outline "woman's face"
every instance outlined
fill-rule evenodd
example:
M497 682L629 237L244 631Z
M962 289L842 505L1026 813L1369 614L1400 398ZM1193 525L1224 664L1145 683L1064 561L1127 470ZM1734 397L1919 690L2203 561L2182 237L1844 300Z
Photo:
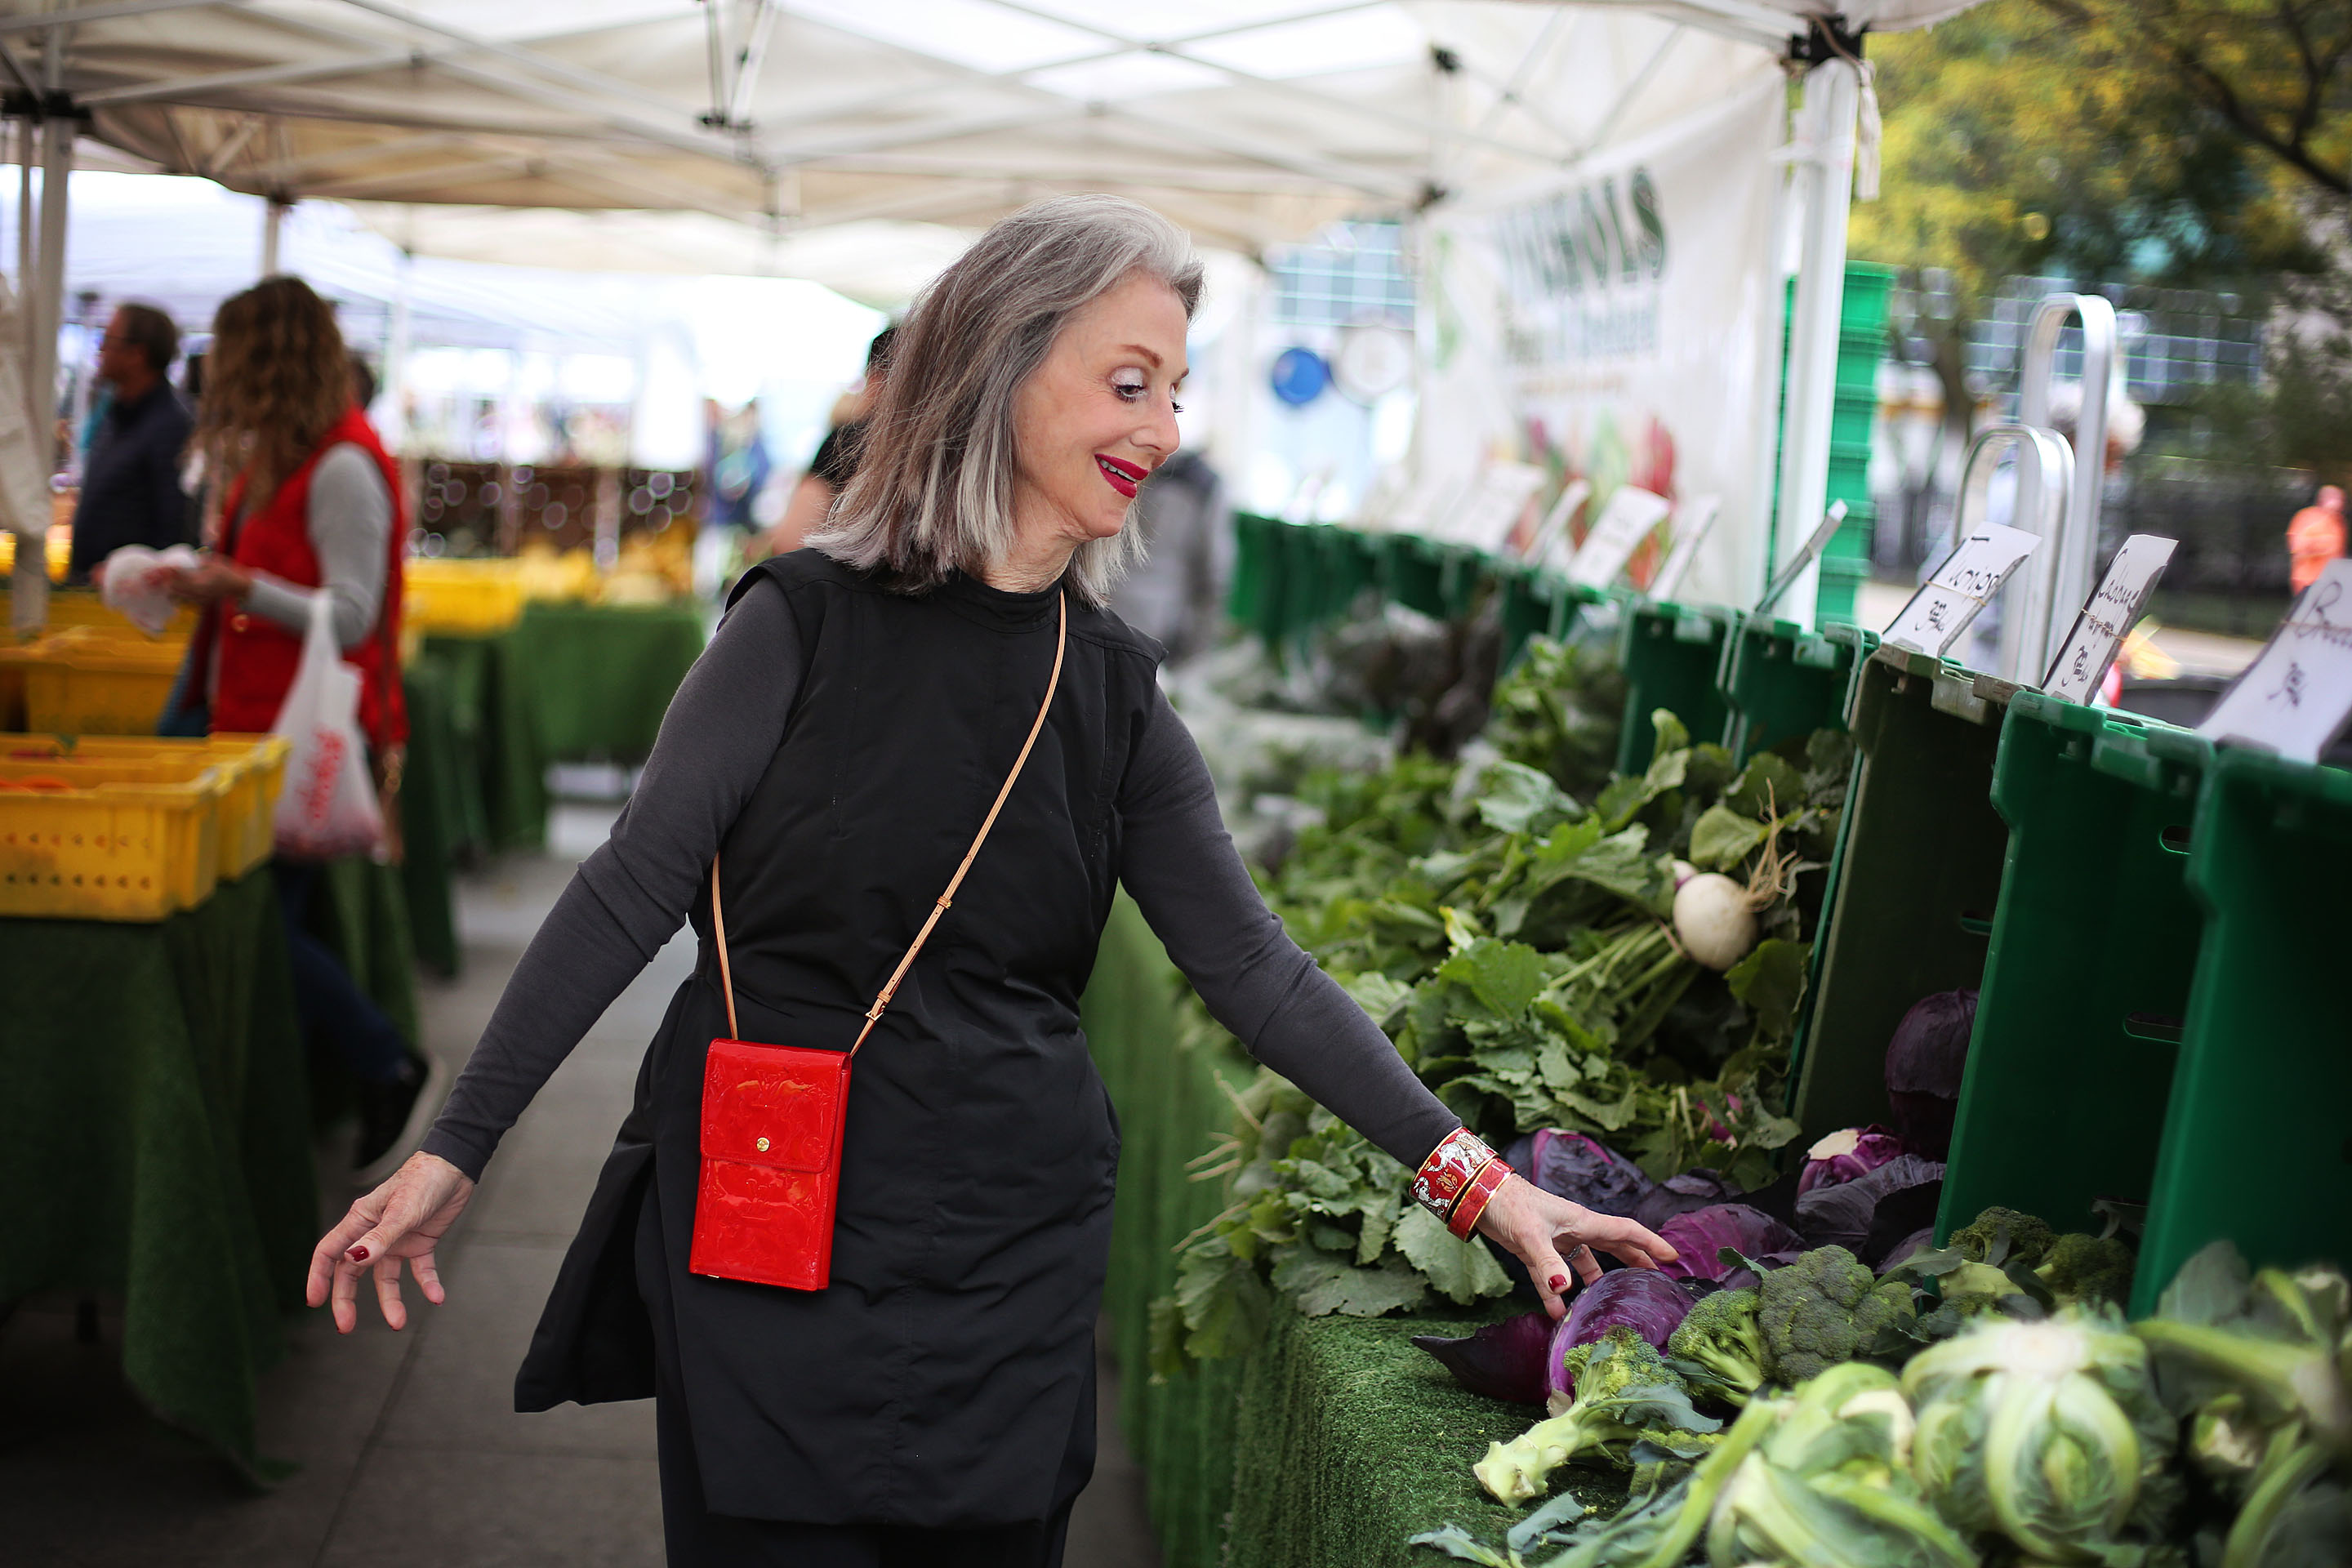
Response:
M1177 294L1160 280L1139 272L1072 315L1040 366L1018 392L1015 411L1014 519L1022 547L1036 549L1049 541L1075 545L1118 534L1141 482L1179 447L1174 395L1185 375L1186 316Z

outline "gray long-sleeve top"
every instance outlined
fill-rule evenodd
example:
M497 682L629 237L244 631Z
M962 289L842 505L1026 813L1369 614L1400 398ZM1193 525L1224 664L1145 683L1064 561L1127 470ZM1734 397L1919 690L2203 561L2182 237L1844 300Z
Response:
M803 679L799 638L784 592L763 580L738 602L674 699L639 784L604 845L584 862L527 948L472 1056L423 1147L478 1180L502 1137L568 1053L683 923L712 858L774 756ZM1120 801L1124 845L1120 879L1212 1012L1250 1051L1396 1158L1413 1167L1461 1122L1418 1079L1370 1017L1288 938L1255 888L1222 823L1207 768L1182 721L1160 696L1131 755Z
M366 641L376 624L382 605L389 558L392 500L383 474L367 449L347 441L330 447L315 467L306 501L306 529L331 602L333 629L340 647L349 650ZM299 635L308 631L310 600L315 589L293 584L270 574L257 571L245 607Z

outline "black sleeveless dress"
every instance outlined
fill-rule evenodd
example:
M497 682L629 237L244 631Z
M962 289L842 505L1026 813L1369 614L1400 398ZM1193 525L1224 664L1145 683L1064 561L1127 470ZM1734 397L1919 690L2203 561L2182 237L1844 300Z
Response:
M1115 1114L1088 1056L1077 1010L1118 879L1118 781L1154 694L1157 645L1073 598L1062 682L1034 752L967 880L858 1059L852 1082L830 1289L805 1293L690 1275L686 1267L695 1203L701 1074L709 1040L728 1030L704 892L690 918L703 946L698 973L677 993L517 1384L519 1409L651 1395L658 1355L687 1410L709 1510L747 1518L961 1529L1042 1520L1069 1500L1092 1464L1092 1329L1106 1268L1118 1140ZM787 594L802 641L803 683L779 750L721 848L730 949L745 1037L847 1048L868 1006L966 849L1043 700L1054 654L1057 592L1007 594L962 576L921 597L906 596L811 552L759 567Z

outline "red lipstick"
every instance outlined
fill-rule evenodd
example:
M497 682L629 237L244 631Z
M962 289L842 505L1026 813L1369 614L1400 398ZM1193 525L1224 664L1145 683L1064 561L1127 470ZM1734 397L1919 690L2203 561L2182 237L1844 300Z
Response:
M1141 483L1150 474L1148 469L1096 453L1095 460L1107 481L1126 499L1134 500Z

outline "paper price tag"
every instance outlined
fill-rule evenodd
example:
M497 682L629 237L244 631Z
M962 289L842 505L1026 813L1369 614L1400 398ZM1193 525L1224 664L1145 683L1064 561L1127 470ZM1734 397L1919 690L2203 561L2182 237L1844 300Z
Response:
M1653 598L1674 599L1696 561L1699 547L1710 531L1720 511L1719 498L1710 495L1698 498L1675 518L1672 530L1674 542L1664 563L1647 588Z
M2011 574L2041 542L2040 535L1997 524L1983 524L1970 531L1885 632L1883 641L1940 658L1997 593Z
M1615 492L1568 567L1566 574L1572 583L1597 589L1609 587L1653 529L1673 510L1667 499L1631 485L1622 485Z
M1483 469L1473 490L1444 528L1448 538L1491 553L1503 550L1526 508L1548 478L1542 469L1517 463L1492 462Z
M2178 542L2154 535L2132 535L2122 545L2101 584L2083 609L2042 685L2046 693L2076 703L2085 702L2099 685L2176 548Z
M2299 598L2263 651L2221 700L2198 731L2210 740L2257 745L2291 760L2315 763L2352 715L2352 558L2332 562Z

